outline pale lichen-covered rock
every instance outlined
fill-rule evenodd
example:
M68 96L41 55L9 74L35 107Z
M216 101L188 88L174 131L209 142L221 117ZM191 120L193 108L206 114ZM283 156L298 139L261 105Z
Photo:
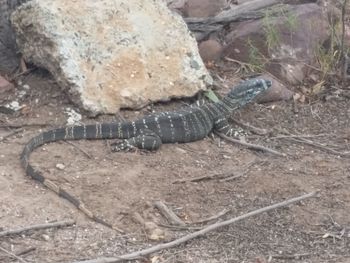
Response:
M162 0L143 1L135 0L103 0L99 1L89 0L81 1L59 0L33 0L21 6L17 11L12 14L12 23L17 35L17 42L26 59L50 71L61 87L69 91L72 100L93 113L113 113L122 108L139 108L153 101L164 101L175 97L192 96L211 82L211 78L201 60L195 40L191 37L187 28L180 16L171 13Z

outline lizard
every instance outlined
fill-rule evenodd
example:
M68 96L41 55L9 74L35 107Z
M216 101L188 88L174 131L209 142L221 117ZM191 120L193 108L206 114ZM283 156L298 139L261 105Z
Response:
M217 102L194 107L190 107L176 111L170 112L163 112L149 115L134 121L129 121L68 126L49 130L41 133L29 140L25 145L20 157L21 164L25 171L27 176L41 183L61 197L67 200L87 216L96 222L112 228L112 225L106 222L92 213L80 200L59 186L51 180L47 178L39 171L32 166L29 162L30 155L35 149L44 144L64 140L99 139L123 139L112 144L112 151L114 152L136 148L152 151L158 150L163 143L184 143L191 142L203 139L213 130L232 136L233 130L229 124L228 119L232 112L250 102L258 95L262 93L272 85L272 81L261 79L252 79L244 82L231 89L225 97Z

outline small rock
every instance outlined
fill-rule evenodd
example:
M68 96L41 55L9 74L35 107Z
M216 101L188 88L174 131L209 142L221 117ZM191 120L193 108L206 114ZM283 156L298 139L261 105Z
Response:
M14 85L5 79L4 77L0 76L0 94L10 90L14 88Z
M20 98L22 98L26 95L26 91L25 90L22 90L18 91L18 97Z
M201 57L204 62L216 61L216 60L220 59L222 52L223 48L221 44L217 41L213 39L209 39L209 40L204 41L199 44L199 52Z
M24 84L22 87L27 90L31 89L29 88L31 87L27 84Z
M56 168L60 170L64 170L65 169L65 165L61 163L57 163L59 164L56 164Z
M165 238L166 234L165 230L161 229L153 222L147 221L149 222L145 222L145 228L148 238L151 240L157 241L162 240Z
M11 110L16 111L20 110L22 107L23 106L20 106L19 102L15 101L14 101L10 102L11 103L5 105L5 107Z
M49 241L50 239L50 237L48 235L44 234L43 233L42 237L45 241Z

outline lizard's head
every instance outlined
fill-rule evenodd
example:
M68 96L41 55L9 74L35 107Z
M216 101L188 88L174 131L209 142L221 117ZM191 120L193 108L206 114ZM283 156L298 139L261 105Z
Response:
M228 93L227 97L232 100L236 101L243 105L250 102L258 95L262 93L266 90L271 87L272 83L270 80L260 79L251 79L253 80L248 80L232 88L230 92Z

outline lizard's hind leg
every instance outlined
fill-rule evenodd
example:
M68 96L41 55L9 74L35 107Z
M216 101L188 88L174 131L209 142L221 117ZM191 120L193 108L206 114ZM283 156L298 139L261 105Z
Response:
M231 126L226 118L220 118L216 120L215 119L214 128L214 129L218 132L225 134L227 136L231 137L235 135L235 129Z
M112 144L112 151L115 152L122 151L126 151L134 149L135 147L141 149L152 151L159 149L162 143L161 138L155 133L147 130L137 136L127 139L124 140L120 142L116 142Z

